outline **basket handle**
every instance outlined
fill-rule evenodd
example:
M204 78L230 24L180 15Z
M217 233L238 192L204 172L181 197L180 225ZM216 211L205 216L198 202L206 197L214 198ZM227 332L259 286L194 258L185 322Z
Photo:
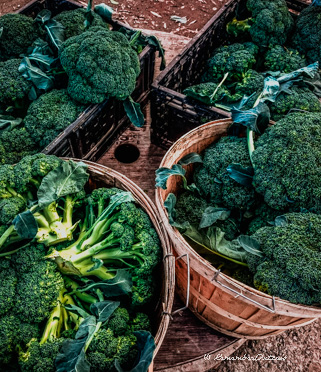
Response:
M188 308L189 303L190 291L190 262L189 255L190 254L186 253L182 255L178 257L177 257L175 261L184 257L185 255L187 259L187 285L186 302L185 306L172 312L173 313L163 312L164 315L169 315L172 319L172 316ZM164 257L165 258L168 256L174 256L171 254L169 254Z
M248 297L242 293L242 289L240 286L240 292L228 286L221 282L217 279L219 275L221 272L221 270L218 270L215 274L212 280L213 281L214 280L215 281L224 288L236 294L235 298L239 297L239 296L255 304L256 305L261 307L269 312L274 313L275 313L275 298L273 295L272 298L272 308L271 308L256 301ZM233 283L234 285L238 287L237 285ZM227 278L226 281L228 281Z

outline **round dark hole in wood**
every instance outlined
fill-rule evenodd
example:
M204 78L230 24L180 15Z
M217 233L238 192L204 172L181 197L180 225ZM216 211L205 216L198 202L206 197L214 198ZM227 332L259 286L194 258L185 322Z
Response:
M140 156L140 152L138 148L134 145L130 144L123 144L118 146L115 150L114 155L117 160L122 163L126 163L126 164L135 162L139 157Z

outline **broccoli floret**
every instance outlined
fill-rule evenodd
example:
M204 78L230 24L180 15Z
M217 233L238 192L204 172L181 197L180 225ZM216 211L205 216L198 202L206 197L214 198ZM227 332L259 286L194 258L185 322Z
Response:
M93 103L100 103L109 97L114 97L117 99L124 100L134 91L136 83L136 78L140 72L140 66L138 57L136 53L131 47L125 36L119 32L111 31L98 27L93 27L90 31L86 31L80 35L70 38L63 43L60 53L60 59L63 67L69 76L68 87L68 92L73 99L84 104Z
M84 109L84 107L73 102L65 90L55 90L43 94L29 106L26 117L24 119L24 124L26 129L36 144L42 148L46 146L64 130L68 126L76 120L79 115Z
M14 315L8 314L0 317L0 364L1 368L5 368L4 366L9 364L11 362L15 348L15 337L18 330L18 323Z
M28 94L32 86L31 82L25 79L18 70L20 65L21 61L20 59L11 59L4 62L0 62L0 104L1 108L5 110L8 107L13 106L17 108L23 107L27 102Z
M71 10L61 12L56 16L53 19L57 21L63 25L65 29L64 32L65 36L65 40L71 37L76 36L86 31L91 29L91 27L99 26L104 28L108 28L108 24L104 22L102 18L96 13L92 11L92 20L91 25L87 30L85 27L86 13L86 9L77 9Z
M39 324L20 322L22 323L18 323L18 327L19 331L17 333L15 343L16 341L16 344L23 348L29 343L31 339L38 339L40 336L40 331Z
M100 188L93 190L90 196L91 204L92 205L97 207L97 211L96 216L99 217L103 211L107 206L110 200L111 196L112 196L122 191L122 190L119 189L114 187L115 188Z
M152 299L154 298L155 292L155 283L153 278L152 277L142 278L138 276L134 276L133 278L132 297L132 308L137 309L141 308L147 304L151 303Z
M0 317L1 317L11 311L15 304L15 298L17 279L16 274L14 270L10 268L0 271L0 299L1 297L0 306Z
M107 326L114 334L117 337L124 334L128 332L129 328L129 324L130 318L129 314L126 308L122 308L118 307L113 313L109 320L108 321Z
M247 147L247 143L245 138L230 137L223 137L217 142L211 145L204 151L203 164L197 167L194 173L194 181L204 197L211 203L221 205L229 209L237 208L244 210L249 209L254 201L254 191L251 189L239 184L230 177L226 169L231 163L238 163L245 167L251 166L250 160Z
M3 131L0 135L0 164L14 164L18 162L26 156L31 155L39 151L38 147L33 139L28 132L25 127L15 127L14 129L8 130Z
M306 66L306 62L305 57L300 54L297 50L289 48L289 49L284 47L280 45L275 45L266 53L264 65L267 71L278 71L282 72L287 73L294 71L302 67Z
M141 331L139 330L151 331L151 325L150 320L147 314L141 313L137 313L135 317L132 319L131 320L131 327L132 331Z
M321 129L320 125L321 113L297 113L292 113L269 128L265 132L258 140L252 158L254 166L254 173L253 184L257 192L263 195L266 203L272 208L279 210L285 210L290 207L293 210L303 208L315 211L320 211L321 181L317 170L320 168L321 150L320 144L321 138Z
M283 118L291 109L295 109L302 110L310 112L321 112L321 104L317 96L306 87L301 87L293 86L290 90L290 92L281 92L277 97L274 103L270 104L271 117L275 122Z
M16 311L18 316L22 321L27 319L35 323L40 323L49 316L51 311L56 305L59 292L63 287L64 283L61 274L57 271L57 267L54 263L47 261L38 261L37 265L34 265L32 269L26 273L19 274L19 280L16 289Z
M22 54L27 53L28 49L32 44L41 34L41 32L37 25L34 23L32 18L22 14L6 14L0 17L0 29L4 28L0 39L0 60L5 60L18 57Z
M121 366L126 370L130 370L132 367L137 357L138 351L137 347L136 345L137 341L136 337L132 334L126 334L128 335L120 336L118 339L117 351L116 356L115 356L118 360Z
M0 200L0 223L6 225L6 224L10 224L12 221L16 216L18 214L26 209L26 204L25 200L19 197L10 197L12 198L8 198Z
M250 69L245 73L242 81L237 83L236 87L235 88L235 94L236 94L242 98L244 95L249 96L258 91L262 91L264 84L264 79L263 75L258 72L254 70Z
M58 354L64 340L63 338L59 338L46 343L40 344L36 339L32 339L27 346L29 346L26 353L21 352L19 356L19 364L22 372L30 372L39 371L54 372L56 371L55 364L55 359Z
M294 47L306 56L308 63L313 63L317 61L321 64L321 51L320 47L321 41L321 25L320 21L321 17L321 6L316 2L312 2L314 3L302 10L298 16L295 27L294 34L291 41Z
M38 263L42 261L45 256L47 252L46 247L42 244L38 244L32 242L25 247L18 250L12 257L12 265L15 270L19 273L26 273L33 269Z
M310 304L321 301L321 253L319 241L320 239L320 226L321 220L320 216L310 213L292 213L284 215L285 222L282 226L266 227L259 229L253 236L260 244L260 248L265 256L253 258L251 254L248 254L248 261L250 270L254 273L254 284L256 288L272 295L277 296L295 303Z
M214 82L219 83L227 72L229 74L226 81L242 81L245 73L255 65L258 51L258 47L252 43L247 42L243 44L238 43L217 48L214 52L212 57L207 62L207 69L205 74L202 78L203 82Z

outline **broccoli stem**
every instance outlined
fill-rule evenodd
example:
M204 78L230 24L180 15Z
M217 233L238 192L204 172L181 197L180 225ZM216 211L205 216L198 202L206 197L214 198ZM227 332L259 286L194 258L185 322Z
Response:
M6 241L15 230L14 225L10 225L8 229L4 232L0 238L0 251L4 248L3 245L4 245Z
M107 269L106 267L102 266L98 268L94 269L92 269L94 265L94 264L91 260L84 261L79 265L74 265L76 269L80 272L81 276L86 276L84 277L90 276L94 276L102 280L107 280L112 279L115 275L116 274L111 274Z
M68 294L70 295L74 295L80 300L84 302L89 304L96 303L97 301L97 299L95 297L88 294L84 292L79 291L79 289L81 289L80 285L68 277L64 277L65 285L67 289L71 289L73 291Z
M212 101L214 98L219 89L223 84L227 78L229 74L228 71L224 76L220 83L217 86L213 93L210 97L210 101Z
M60 333L62 325L62 311L61 304L58 300L58 302L56 306L51 313L40 341L40 345L46 343L49 339L49 341L60 336Z
M111 249L105 250L93 256L93 258L98 259L105 261L106 260L110 261L113 260L117 260L132 259L138 261L141 265L144 261L145 255L139 252L132 250L128 251L123 251L118 248L114 248L116 249Z

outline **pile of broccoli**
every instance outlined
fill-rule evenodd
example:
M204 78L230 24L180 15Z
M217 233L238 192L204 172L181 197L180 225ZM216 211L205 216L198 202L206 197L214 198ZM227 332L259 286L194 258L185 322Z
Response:
M79 355L79 363L97 371L117 371L115 361L125 370L130 370L140 357L141 332L152 332L150 317L158 287L156 277L162 254L159 238L148 216L135 202L131 194L116 188L98 188L86 194L84 186L88 177L83 164L79 167L55 157L38 154L25 157L16 166L6 165L0 166L0 295L2 300L0 304L0 370L9 371L13 364L17 370L29 372L38 370L52 372L60 368L65 371L64 363L70 352L76 357L74 348L86 334L87 322L95 322L95 329L84 343L83 350L87 357ZM105 306L111 306L112 310L104 321L100 320ZM54 195L55 200L43 205L41 198L45 188L45 198ZM25 225L23 234L17 226L17 219L23 219ZM33 220L36 228L32 236L25 236L25 231L33 228ZM60 190L61 197L50 191L52 187Z

